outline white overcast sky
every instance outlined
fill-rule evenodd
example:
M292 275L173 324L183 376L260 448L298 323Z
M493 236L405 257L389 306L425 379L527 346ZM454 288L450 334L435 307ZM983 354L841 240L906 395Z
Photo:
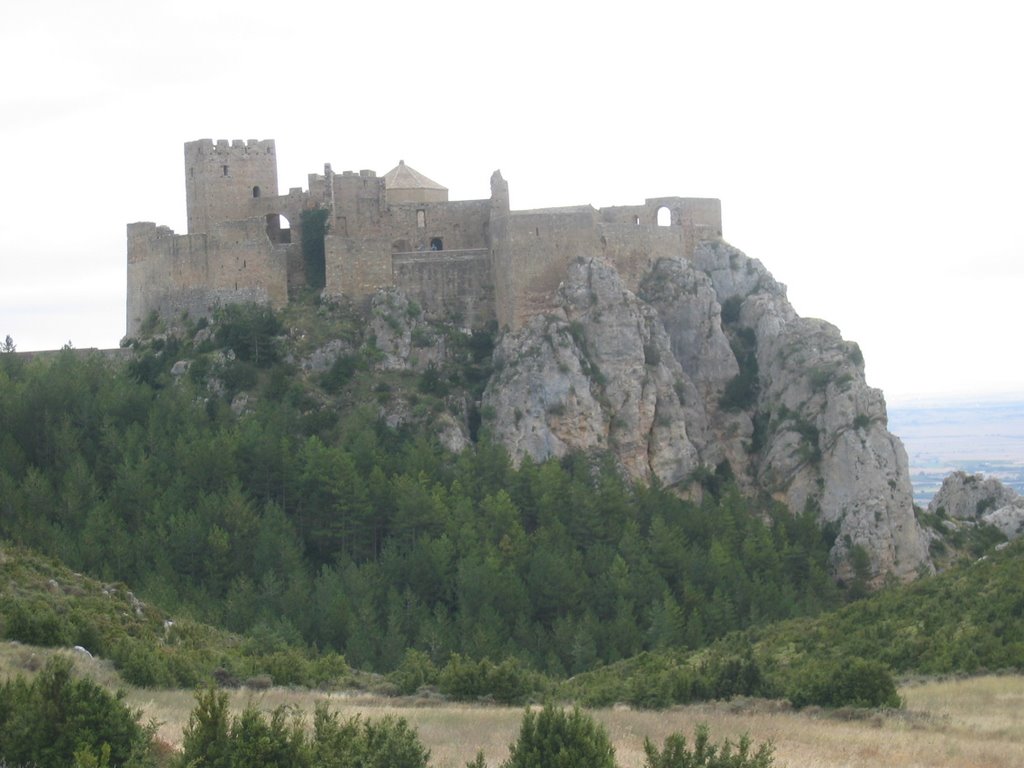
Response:
M1019 337L1024 261L1024 8L1015 2L685 2L486 2L288 2L5 0L0 15L0 211L0 338L9 333L20 350L117 345L125 331L125 223L147 219L185 232L183 142L200 138L277 139L281 192L331 163L335 169L387 171L401 160L449 188L451 199L486 198L490 173L499 167L508 181L513 209L582 204L634 204L661 194L721 198L725 239L761 261L785 285L799 314L826 318L863 347L869 383L883 389L891 402L917 395L1024 394L1024 358Z

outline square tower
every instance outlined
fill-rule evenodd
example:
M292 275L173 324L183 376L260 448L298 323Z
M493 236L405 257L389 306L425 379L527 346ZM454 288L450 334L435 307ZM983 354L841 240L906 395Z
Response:
M278 188L275 144L273 140L235 141L202 139L184 145L188 234L209 233L213 226L222 222L239 221L252 215L252 200L263 196L277 197Z

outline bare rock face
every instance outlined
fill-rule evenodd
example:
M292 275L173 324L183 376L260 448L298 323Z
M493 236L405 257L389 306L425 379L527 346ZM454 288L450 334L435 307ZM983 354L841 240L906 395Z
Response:
M665 484L678 484L701 463L690 432L701 435L697 442L703 442L704 416L702 409L683 405L700 403L697 392L672 354L670 341L654 309L626 289L614 268L601 260L580 260L572 265L559 293L559 307L551 315L534 317L525 327L504 336L495 352L496 371L483 396L484 409L494 411L493 433L518 460L527 454L536 460L558 457L575 450L610 450L630 477L646 480L656 477Z
M720 302L727 308L726 318L743 372L756 379L756 394L740 386L728 406L748 410L755 425L749 470L756 474L756 485L784 499L792 511L814 509L822 522L838 533L831 555L839 577L851 576L848 554L857 546L868 552L875 578L883 579L888 573L905 580L931 568L926 542L914 514L907 459L900 440L887 431L887 415L881 391L866 386L862 355L857 345L843 340L837 328L822 320L798 318L785 296L785 289L758 263L722 242L701 244L695 256L695 265L710 277Z
M537 461L576 450L610 451L629 477L689 489L693 469L727 466L745 490L770 494L797 513L810 509L836 537L832 555L837 576L851 577L850 553L863 548L879 581L891 574L906 580L932 568L924 538L915 518L906 455L900 441L889 433L882 393L865 385L861 351L828 322L798 317L786 298L785 289L759 263L720 241L699 244L693 260L661 260L632 293L612 266L599 259L580 259L569 268L552 312L503 337L495 353L496 371L484 393L483 410L493 412L491 431L517 461L527 454Z
M957 471L946 477L941 487L929 504L928 511L934 514L941 514L960 521L993 526L999 529L1008 539L1012 540L1024 534L1024 499L1012 489L994 478Z
M421 372L431 365L437 365L444 361L446 352L443 338L433 334L424 320L420 308L409 300L402 290L395 288L379 290L372 299L369 332L374 337L376 346L381 355L377 365L379 369L393 371L412 370Z

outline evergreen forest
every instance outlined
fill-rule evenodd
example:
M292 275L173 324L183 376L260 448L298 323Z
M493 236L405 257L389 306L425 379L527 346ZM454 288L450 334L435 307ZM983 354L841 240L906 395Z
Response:
M44 359L0 355L0 537L58 559L72 569L107 582L122 582L172 616L206 622L258 640L264 647L297 646L341 654L353 668L386 673L399 667L412 649L440 668L453 659L508 661L558 679L657 648L699 648L731 631L835 607L845 599L827 572L828 532L772 503L743 498L725 473L705 473L701 500L686 501L670 489L627 485L608 461L594 455L513 467L506 452L479 430L477 444L456 455L441 448L428 421L389 427L378 408L384 398L404 397L429 415L440 410L452 392L473 394L487 374L490 338L468 336L465 357L444 370L378 375L362 353L340 358L324 375L310 377L289 361L281 320L267 310L251 308L228 312L199 345L160 333L141 345L127 364L68 349ZM169 372L179 358L192 361L186 376ZM243 389L251 393L245 410L231 407Z
M398 694L430 686L453 698L521 702L556 696L594 705L623 701L646 708L739 695L785 697L798 706L899 706L893 674L1018 669L1024 666L1024 636L1019 547L992 554L985 567L956 566L943 575L869 595L865 569L838 585L827 569L835 532L770 500L742 496L725 466L695 474L690 491L626 483L608 457L593 453L514 467L504 449L488 440L488 416L475 405L488 378L493 334L437 326L430 333L446 337L447 358L418 370L383 370L365 325L352 313L307 303L283 318L261 307L235 307L176 336L155 326L122 357L66 349L46 356L0 355L0 566L0 635L43 647L80 645L114 662L130 684L160 687L239 684L374 685ZM436 425L453 417L467 420L474 443L457 454L443 447ZM301 360L333 338L344 345L330 364L312 372Z

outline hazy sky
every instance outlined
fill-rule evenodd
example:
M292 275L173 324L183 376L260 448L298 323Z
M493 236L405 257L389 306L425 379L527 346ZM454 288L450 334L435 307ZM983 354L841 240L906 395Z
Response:
M1024 363L1018 333L1024 275L1024 49L1021 12L1013 2L602 2L290 2L5 0L0 15L0 140L5 150L0 197L0 338L10 333L20 350L117 345L125 330L125 224L145 219L186 231L182 143L199 138L277 139L281 192L324 168L387 171L401 160L449 188L451 200L487 197L489 174L498 167L509 182L513 209L582 204L636 204L661 194L721 198L725 239L761 261L785 285L799 314L826 318L864 349L869 384L883 388L891 402L916 394L1024 392Z

